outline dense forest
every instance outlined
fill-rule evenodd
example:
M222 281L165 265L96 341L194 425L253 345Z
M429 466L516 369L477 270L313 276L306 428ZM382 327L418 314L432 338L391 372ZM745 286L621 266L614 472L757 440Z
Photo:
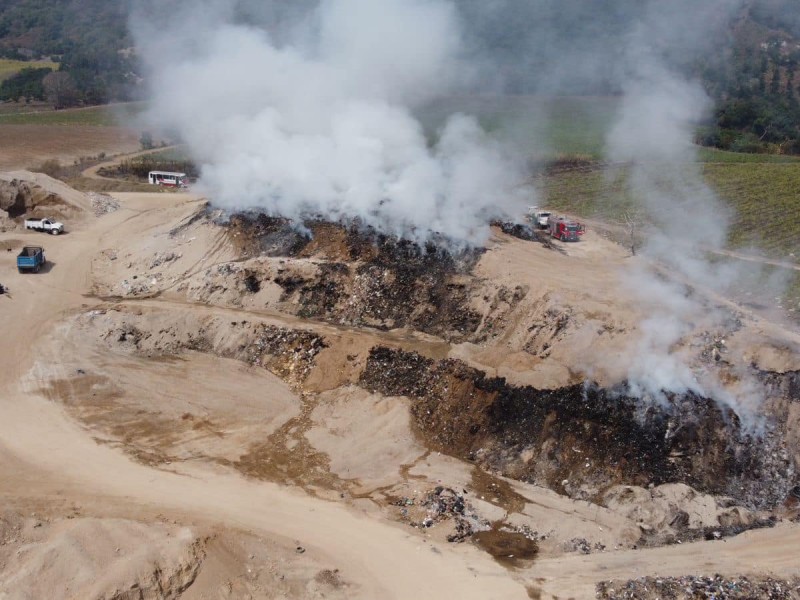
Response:
M137 80L135 57L127 27L127 15L131 5L127 0L0 0L0 57L22 60L49 58L58 63L58 76L45 69L24 70L15 76L5 80L0 88L0 100L34 99L39 100L49 99L58 107L86 104L97 104L130 99L135 96Z
M501 82L491 81L492 89L517 94L614 95L620 92L617 69L621 40L646 5L639 0L572 0L566 3L549 0L456 0L467 30L468 47L478 55L491 57ZM800 153L800 0L750 0L720 38L712 41L725 51L712 51L687 59L678 53L672 58L676 67L701 81L716 105L712 116L698 131L697 142L734 151ZM142 77L126 22L134 0L0 0L0 58L27 60L48 58L58 64L57 72L31 66L0 83L0 100L47 100L57 108L129 100L141 97ZM291 7L277 4L272 12L240 0L242 19L257 19L280 9L282 20ZM154 5L166 8L170 3Z
M698 142L734 151L800 154L800 22L800 2L796 0L757 0L731 31L732 49L722 60L708 60L698 65L700 76L716 105L712 122L698 133Z

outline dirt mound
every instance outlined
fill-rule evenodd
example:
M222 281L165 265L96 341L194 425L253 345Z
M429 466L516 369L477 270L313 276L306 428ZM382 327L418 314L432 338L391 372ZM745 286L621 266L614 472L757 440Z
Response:
M48 520L7 515L2 521L4 543L1 550L4 568L0 574L0 595L5 598L24 600L50 597L73 598L105 598L117 600L132 600L136 598L178 598L195 580L204 555L204 543L188 528L159 524L147 525L129 520L88 518Z
M261 215L234 215L229 224L230 234L242 255L297 259L297 268L288 260L274 273L249 272L249 289L258 291L260 279L270 279L281 288L281 303L296 305L300 316L319 318L350 325L364 325L387 329L407 327L453 339L463 339L476 330L482 319L469 305L469 289L465 278L480 257L482 250L451 250L445 245L428 244L424 246L353 224L347 225L318 221L307 222L299 226L285 220ZM309 270L304 259L313 259L316 268Z
M148 524L128 519L85 517L76 514L54 516L49 513L26 516L17 511L5 510L0 516L0 597L10 600L37 600L41 598L124 600L198 600L210 598L248 598L279 597L302 598L345 598L353 587L340 572L331 565L299 552L294 544L262 538L235 530L217 528L200 531L160 519Z
M74 218L91 209L91 201L82 193L74 190L62 182L43 174L23 171L0 173L0 218L6 220L6 227L10 226L8 220L24 217L51 217L61 219Z

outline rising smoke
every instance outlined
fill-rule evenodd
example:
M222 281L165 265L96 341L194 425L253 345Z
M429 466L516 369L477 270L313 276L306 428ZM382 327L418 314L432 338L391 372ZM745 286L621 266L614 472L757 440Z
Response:
M732 213L703 179L697 149L692 143L694 129L712 106L701 85L685 76L673 65L710 52L720 52L718 32L728 30L744 4L741 0L718 0L702 3L680 0L671 3L651 2L629 36L624 58L628 74L621 83L623 94L616 122L607 137L609 159L630 164L629 191L653 224L648 230L643 254L663 267L660 273L641 267L630 270L622 277L649 314L639 326L639 338L627 358L630 393L664 403L668 393L693 393L713 397L733 409L747 428L758 429L758 386L744 373L737 374L739 390L734 394L722 387L713 370L689 368L690 360L682 355L681 342L697 331L724 331L732 316L709 299L709 294L730 294L734 285L761 279L756 267L746 264L709 258L726 247ZM674 60L678 50L681 60Z
M164 29L144 5L132 23L152 87L151 120L174 131L186 142L202 170L201 184L216 205L231 210L255 208L295 219L318 216L332 220L356 218L383 231L423 240L437 233L465 243L481 243L490 217L516 213L531 200L532 190L516 186L523 178L519 159L483 131L472 117L458 113L445 120L432 142L414 115L417 108L439 97L458 92L515 92L547 94L599 93L620 95L618 116L606 139L608 159L630 164L630 193L654 224L643 253L669 269L668 279L644 268L623 277L649 314L627 359L631 393L663 402L668 392L716 395L750 421L756 405L726 395L712 375L691 369L675 347L696 329L718 327L726 316L689 291L694 287L723 293L745 275L740 268L708 260L708 252L721 249L726 241L731 215L702 178L692 140L693 130L712 105L700 84L687 75L699 57L724 52L725 36L746 0L574 0L570 2L535 0L305 0L294 3L179 0L170 3L175 25Z
M252 5L198 0L179 4L175 11L180 27L154 32L145 10L134 20L134 30L152 81L153 108L150 117L178 132L202 167L201 185L217 206L232 210L255 208L298 220L319 215L332 220L356 218L383 231L421 240L438 233L457 242L480 243L488 233L488 219L506 212L519 212L532 193L515 188L522 178L518 162L486 135L472 117L456 114L445 122L432 145L412 112L414 107L466 84L475 73L465 59L459 17L454 5L444 0L327 0L281 11L269 2L259 9ZM248 25L236 20L248 8L250 18Z

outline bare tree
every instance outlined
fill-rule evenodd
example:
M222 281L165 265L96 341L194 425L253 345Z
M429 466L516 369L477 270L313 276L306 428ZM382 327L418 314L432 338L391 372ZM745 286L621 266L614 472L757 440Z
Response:
M49 73L43 78L42 83L48 101L52 103L55 109L59 109L74 105L77 101L77 88L73 79L68 73L59 71Z
M644 223L643 212L638 208L635 207L623 212L620 224L625 229L626 235L626 240L631 252L631 255L635 256L637 247L640 245L640 232Z

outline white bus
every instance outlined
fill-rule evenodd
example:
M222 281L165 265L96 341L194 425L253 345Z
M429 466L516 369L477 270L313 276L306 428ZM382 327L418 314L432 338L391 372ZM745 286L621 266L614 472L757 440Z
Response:
M148 174L148 181L150 184L157 185L183 188L188 187L188 181L185 173L154 171L150 171Z

